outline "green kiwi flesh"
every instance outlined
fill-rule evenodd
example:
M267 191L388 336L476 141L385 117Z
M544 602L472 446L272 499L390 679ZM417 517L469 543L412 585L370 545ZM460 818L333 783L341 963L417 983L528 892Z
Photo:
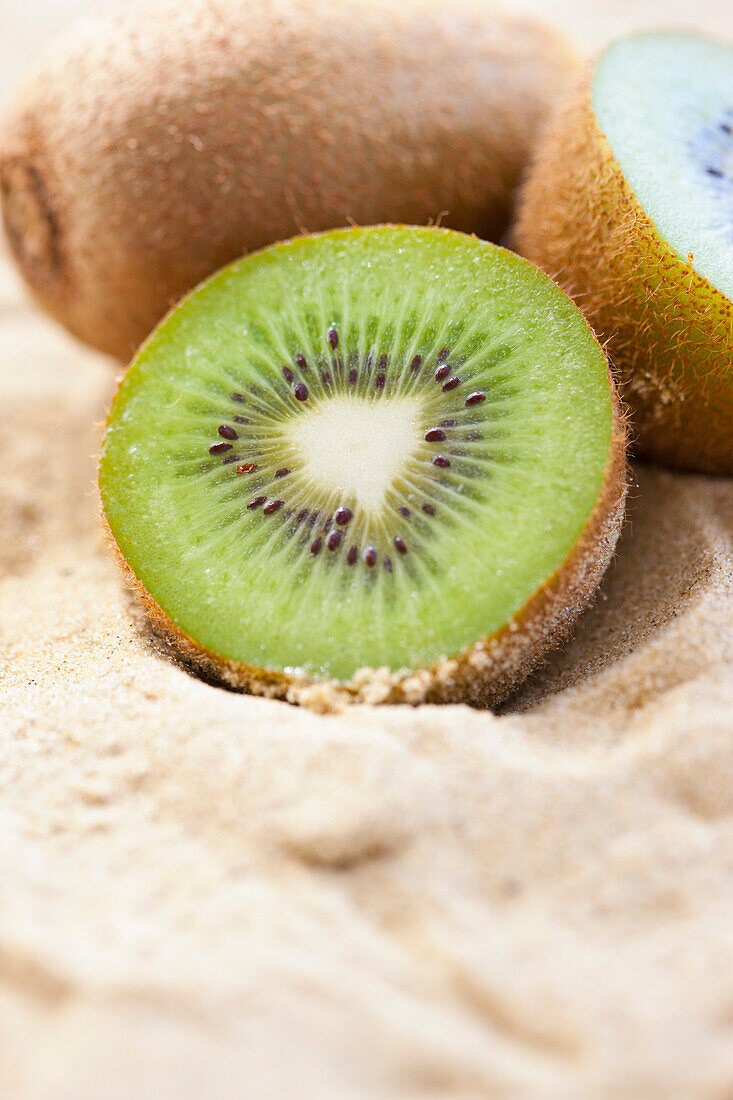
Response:
M579 310L551 280L519 256L475 238L440 229L383 226L302 237L248 256L217 273L174 308L134 358L110 410L98 477L106 522L137 589L191 650L265 680L351 681L364 668L402 674L436 665L506 628L568 560L603 499L613 519L589 554L605 564L618 531L622 479L612 459L618 426L606 359Z

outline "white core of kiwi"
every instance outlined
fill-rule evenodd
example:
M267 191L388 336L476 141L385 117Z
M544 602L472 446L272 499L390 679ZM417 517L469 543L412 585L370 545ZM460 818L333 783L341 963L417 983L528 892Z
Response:
M291 443L301 459L304 476L328 492L339 491L346 497L358 499L362 507L374 511L381 509L388 491L421 441L420 430L420 402L412 398L397 397L374 402L357 395L337 395L292 420L289 432Z

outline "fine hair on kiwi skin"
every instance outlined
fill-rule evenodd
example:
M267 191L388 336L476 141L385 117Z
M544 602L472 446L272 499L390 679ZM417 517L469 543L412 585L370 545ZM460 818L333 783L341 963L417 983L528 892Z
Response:
M577 308L534 267L496 246L446 230L386 226L336 231L275 245L220 272L175 308L140 351L123 381L110 411L100 467L103 519L125 577L159 632L208 678L238 689L330 710L349 702L463 702L488 706L501 702L552 646L563 640L590 599L613 552L623 516L625 473L623 421L603 354ZM513 524L523 530L530 514L529 537L542 562L538 583L526 577ZM486 632L484 584L515 601ZM552 406L529 431L524 423L538 393ZM548 335L537 332L538 299L547 304ZM577 446L566 441L567 417L576 420ZM533 452L552 448L551 472ZM524 379L523 343L530 340L529 367ZM535 522L548 532L533 541Z
M612 44L584 73L550 123L540 143L519 196L511 246L547 272L575 298L609 353L630 411L634 451L640 456L674 468L710 474L733 474L733 248L730 219L733 157L733 47L694 34L656 32L632 36ZM647 125L648 141L637 151L628 135ZM711 225L718 240L708 240Z
M0 195L9 243L27 282L40 304L77 337L126 362L175 300L225 263L277 240L343 225L395 221L444 224L496 240L506 228L511 194L553 102L577 69L575 55L558 34L533 21L494 11L480 0L457 0L448 6L427 0L199 0L138 0L80 22L45 52L0 127Z

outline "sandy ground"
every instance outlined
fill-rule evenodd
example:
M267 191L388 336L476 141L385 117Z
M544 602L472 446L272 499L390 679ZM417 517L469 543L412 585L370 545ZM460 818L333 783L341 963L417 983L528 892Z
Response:
M353 711L331 718L209 687L182 670L133 615L96 530L93 480L96 433L114 384L110 364L75 344L33 308L0 253L0 1094L9 1100L362 1100L471 1100L482 1097L732 1100L733 1088L733 483L638 467L619 555L573 643L550 661L500 717L459 707ZM685 15L681 4L560 4L555 17L589 45L622 28ZM0 11L4 80L20 66L41 7L36 2ZM700 25L733 27L729 5L710 3L694 14ZM49 24L62 21L64 5L45 6Z

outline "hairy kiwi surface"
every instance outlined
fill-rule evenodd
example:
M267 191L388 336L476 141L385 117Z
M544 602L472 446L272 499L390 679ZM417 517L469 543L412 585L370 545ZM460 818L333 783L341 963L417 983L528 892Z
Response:
M631 407L636 450L642 455L675 467L704 472L733 474L733 48L695 35L655 32L618 41L594 64L547 130L521 197L513 240L518 250L553 276L577 299L622 375L624 397Z
M323 706L342 700L496 702L568 630L595 588L613 550L624 506L623 435L604 355L578 309L541 271L504 249L448 230L377 226L304 237L268 248L220 271L174 309L134 359L110 411L99 468L104 515L134 590L176 647L232 686Z
M446 224L493 239L504 230L510 194L549 110L574 68L574 57L555 34L527 20L501 16L478 0L458 0L446 6L433 0L190 0L136 5L81 23L50 51L26 84L0 131L0 189L8 238L27 281L41 303L79 338L126 360L176 299L218 268L246 252L301 232L382 221L429 222L441 218Z

